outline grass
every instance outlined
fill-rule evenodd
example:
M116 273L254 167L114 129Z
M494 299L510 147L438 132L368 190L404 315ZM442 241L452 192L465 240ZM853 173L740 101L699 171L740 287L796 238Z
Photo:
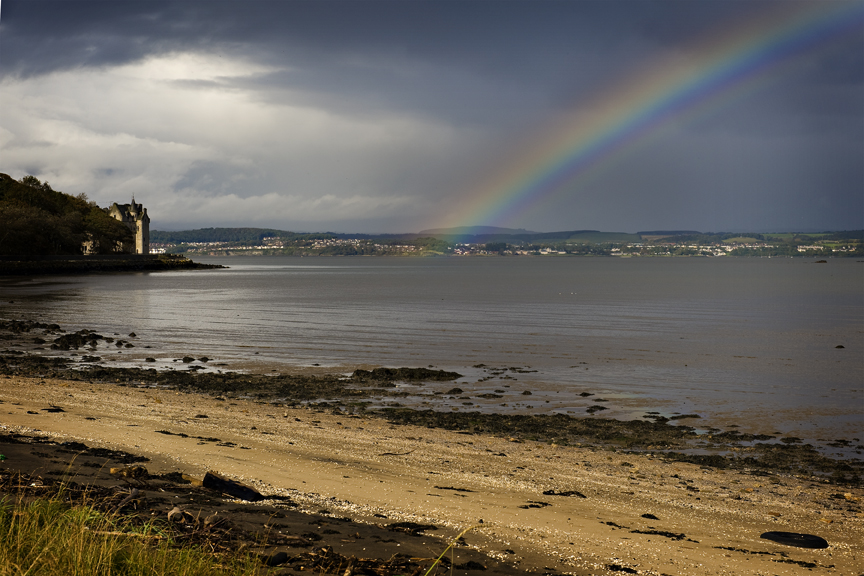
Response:
M206 545L181 543L172 538L171 526L153 520L142 522L133 515L113 514L100 510L98 503L70 503L62 487L54 495L28 499L7 495L0 499L0 576L263 576L271 572L256 555L238 553L213 553ZM351 572L354 560L343 558L312 568L319 575L342 576ZM442 568L446 574L448 569L442 562L446 554L454 548L468 531L480 527L476 525L467 528L457 535L425 571L424 576L433 576ZM393 566L394 574L407 574L405 567ZM451 558L449 571L452 575L454 566ZM412 572L419 575L421 567ZM348 571L343 565L347 560Z
M234 556L216 555L192 546L179 546L155 523L136 524L127 517L107 514L90 505L83 504L69 505L62 500L62 491L59 496L28 501L7 497L0 501L0 576L47 576L51 575L88 576L153 576L256 575L261 573L261 563L250 556Z

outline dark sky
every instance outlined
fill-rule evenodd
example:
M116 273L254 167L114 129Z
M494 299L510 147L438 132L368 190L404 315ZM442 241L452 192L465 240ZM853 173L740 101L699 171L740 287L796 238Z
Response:
M70 194L84 193L102 205L134 197L148 208L154 230L215 226L269 226L298 231L409 232L444 226L493 225L544 231L575 229L626 231L669 229L720 231L864 229L864 3L657 0L305 1L4 1L0 13L0 170L18 178L31 173ZM548 160L612 132L618 120L645 107L648 93L675 95L674 71L691 67L708 71L712 46L732 64L747 63L747 45L734 57L735 38L763 38L781 39L736 75L675 106L644 125L621 124L622 134L597 159L583 166L579 154L563 164L566 176L553 186L529 188ZM810 14L796 30L784 31L793 14ZM495 211L509 192L517 197L510 210ZM820 28L819 17L827 12L842 15Z

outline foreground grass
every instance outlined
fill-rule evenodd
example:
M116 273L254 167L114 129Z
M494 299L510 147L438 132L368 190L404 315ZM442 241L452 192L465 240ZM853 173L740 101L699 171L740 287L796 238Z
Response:
M43 576L48 575L91 576L156 576L253 575L260 574L260 563L251 557L235 557L217 556L195 547L179 546L154 523L136 525L128 518L106 514L89 505L68 505L58 498L33 500L29 502L0 500L0 576Z

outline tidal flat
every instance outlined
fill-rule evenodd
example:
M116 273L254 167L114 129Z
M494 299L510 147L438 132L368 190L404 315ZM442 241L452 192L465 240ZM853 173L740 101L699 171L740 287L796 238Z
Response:
M462 529L477 525L463 540L465 574L482 565L496 571L587 574L796 574L803 573L850 574L861 564L864 535L860 458L830 458L803 441L787 436L769 438L693 426L700 419L658 417L627 421L587 416L473 413L450 406L465 393L452 390L452 373L427 368L357 369L349 373L232 373L188 368L210 364L192 356L179 357L176 370L110 367L74 350L105 339L87 328L68 332L53 324L33 321L3 324L6 349L0 357L0 421L6 438L77 448L115 450L141 457L151 474L185 474L196 478L211 470L253 486L270 499L289 498L314 523L339 534L316 533L329 540L309 543L307 551L325 545L343 556L390 558L402 547L356 529L349 539L339 527L340 518L381 530L398 523L436 527L416 534L430 557ZM815 534L830 542L824 551L785 546L759 537L769 531ZM441 399L439 409L414 409L386 404L398 401L405 381L430 389L430 400ZM62 471L62 456L32 460L28 474ZM197 489L188 488L185 506L192 515L206 510ZM301 550L275 543L261 553L284 551L302 565ZM31 348L57 346L52 356L35 354ZM284 534L302 539L302 532L285 524ZM851 440L837 439L853 453L861 449ZM111 453L101 452L105 468L114 464ZM153 514L165 512L153 504Z

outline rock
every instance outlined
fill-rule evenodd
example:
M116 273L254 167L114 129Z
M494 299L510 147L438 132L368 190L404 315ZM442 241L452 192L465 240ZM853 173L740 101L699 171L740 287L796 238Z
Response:
M843 349L846 347L842 345L838 345L834 347L837 349Z
M213 473L207 472L204 477L202 484L204 487L209 488L240 499L253 502L265 499L259 492L252 488L236 482L221 477Z
M359 380L404 380L408 381L429 380L439 381L454 380L463 376L459 373L440 370L431 370L427 368L409 368L404 367L396 369L386 368L377 368L371 371L356 369L352 375L352 379Z
M153 362L157 361L154 359L156 358L148 357L144 359L146 360L144 361L149 362Z
M182 474L181 477L184 480L190 483L192 486L199 487L203 486L203 482L201 479L197 478L184 474Z
M128 336L133 338L137 337L136 333L134 332L130 332Z
M199 360L200 362L205 363L209 361L209 358L205 356L203 356L199 358Z
M447 391L445 394L452 395L456 395L463 394L464 391L461 388L455 387Z
M654 520L659 520L659 518L653 514L649 513L646 513L641 516L642 518Z
M133 466L110 468L109 472L111 475L123 478L132 478L137 479L146 477L150 474L144 466Z
M287 562L289 558L288 554L284 551L280 551L275 553L271 555L263 555L260 557L263 564L271 567L278 566Z
M828 544L826 540L818 536L807 534L773 531L761 534L760 538L770 540L777 543L791 546L814 549L821 549L828 548Z
M526 390L522 392L522 395L532 395L532 392L528 390Z
M182 358L182 362L185 363L190 363L194 361L195 360L193 357L189 356L185 356Z

